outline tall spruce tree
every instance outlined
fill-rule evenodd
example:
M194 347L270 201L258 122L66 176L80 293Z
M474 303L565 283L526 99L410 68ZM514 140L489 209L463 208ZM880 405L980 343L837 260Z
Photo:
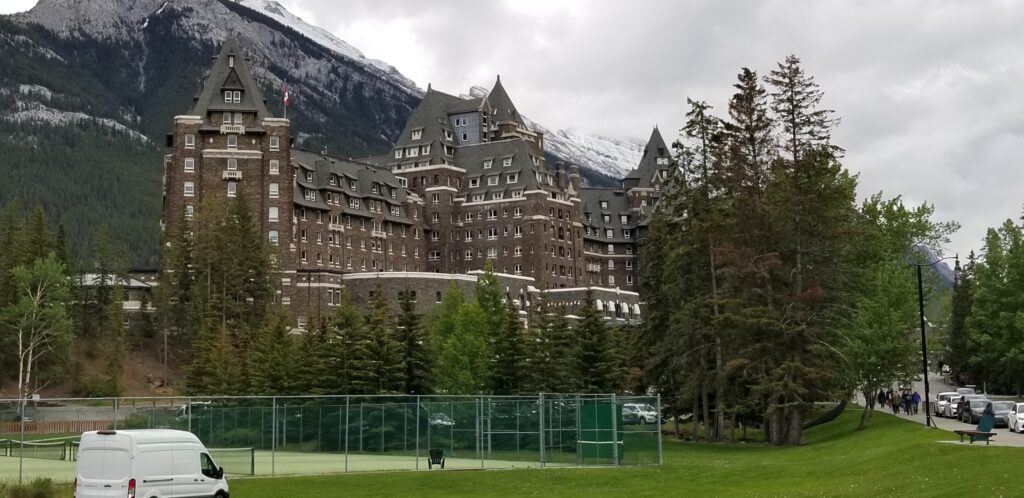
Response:
M407 289L399 292L399 314L396 321L396 327L402 348L403 382L402 392L409 394L430 394L432 390L432 361L427 342L427 335L421 323L421 317L416 311L415 292Z
M582 384L582 393L615 393L621 391L621 377L619 373L619 364L614 346L614 340L602 314L597 309L592 289L587 288L581 307L579 319L576 329L580 345L578 351L577 364L580 368L576 374Z
M353 306L348 289L343 289L339 304L328 322L329 369L333 374L332 394L369 394L374 393L371 376L371 363L368 349L369 341L362 313Z
M945 359L958 385L970 383L973 379L970 362L972 356L972 346L969 332L967 328L967 322L972 312L974 296L974 274L977 263L975 253L971 250L966 264L956 269L952 300L952 305L949 334Z
M328 346L328 332L326 322L306 331L298 342L296 358L298 367L294 368L296 380L296 390L297 394L312 395L328 394L332 391L333 375L330 369L330 350Z
M806 75L801 65L801 60L795 55L790 55L765 77L765 82L772 87L771 94L771 108L782 127L781 142L792 164L796 164L808 149L827 149L835 155L842 150L830 143L831 139L831 129L838 124L839 120L833 117L834 110L818 108L823 94L813 77Z
M287 315L280 313L267 314L263 327L259 330L252 349L251 389L253 394L264 395L290 395L299 394L298 388L299 377L296 366L301 365L295 342L290 335Z
M494 340L494 364L492 369L493 393L501 395L519 394L528 383L526 370L527 366L522 322L520 321L518 309L511 301L505 304L504 318L502 326Z
M387 299L380 283L378 281L369 301L364 324L367 336L367 349L370 366L369 370L373 392L377 394L398 393L403 390L403 348L398 340Z
M479 276L475 291L476 301L486 317L488 337L495 338L504 326L505 318L505 297L490 261L486 261L483 274Z

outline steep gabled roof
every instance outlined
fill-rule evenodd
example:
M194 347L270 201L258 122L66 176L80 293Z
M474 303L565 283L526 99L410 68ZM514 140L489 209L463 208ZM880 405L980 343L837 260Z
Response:
M214 63L197 97L190 114L204 116L210 111L255 112L258 120L271 116L265 104L264 97L252 76L249 61L234 37L229 37L223 44L219 53L214 59ZM241 90L241 98L239 103L226 103L223 92L227 90ZM230 62L233 57L233 68Z
M511 99L503 87L499 75L493 88L488 95L487 99L492 109L492 123L498 123L511 121L521 124L525 129L525 123L520 115Z
M658 164L658 159L668 159L671 164L672 160L671 153L657 127L655 126L645 148L638 166L634 169L624 178L623 183L625 188L639 187L644 188L650 188L652 180L660 169L669 169L668 166Z

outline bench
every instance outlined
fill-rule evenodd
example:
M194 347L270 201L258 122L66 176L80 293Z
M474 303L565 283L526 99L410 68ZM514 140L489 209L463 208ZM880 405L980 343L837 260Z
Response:
M954 433L960 435L960 443L964 442L964 437L968 436L971 445L976 441L984 440L988 446L990 442L990 438L997 434L993 432L985 432L974 430L955 430Z
M443 449L432 448L428 450L429 455L428 458L428 469L432 469L433 465L439 465L441 469L444 469L445 464L444 453Z

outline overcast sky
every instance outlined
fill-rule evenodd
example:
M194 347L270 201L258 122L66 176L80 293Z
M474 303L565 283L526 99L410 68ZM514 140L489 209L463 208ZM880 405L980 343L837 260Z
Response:
M592 133L646 137L656 122L670 141L681 125L686 97L708 100L722 116L739 68L746 65L763 75L788 54L797 54L825 92L824 104L843 119L833 139L847 150L846 167L860 174L861 196L882 190L888 195L902 194L909 203L934 202L939 219L954 219L965 225L947 249L952 252L979 248L986 228L1020 216L1024 195L1024 177L1019 158L1024 147L1024 1L836 1L512 0L497 1L347 0L279 0L285 7L312 24L326 28L372 57L387 61L425 88L428 82L441 90L458 94L472 85L490 86L498 73L520 111L550 128L573 128ZM0 0L0 10L14 11L29 8L35 0Z

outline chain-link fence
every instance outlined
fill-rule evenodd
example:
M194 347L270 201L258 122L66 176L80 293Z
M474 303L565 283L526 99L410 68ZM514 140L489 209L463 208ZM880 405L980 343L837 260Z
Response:
M532 396L356 396L284 397L169 397L29 400L23 417L18 417L18 400L0 400L0 480L40 476L65 481L73 479L78 437L86 430L175 429L192 432L204 443L217 463L232 475L284 475L396 470L424 470L444 460L444 469L481 469L617 465L655 465L661 463L660 401L658 397L568 394L544 394Z

